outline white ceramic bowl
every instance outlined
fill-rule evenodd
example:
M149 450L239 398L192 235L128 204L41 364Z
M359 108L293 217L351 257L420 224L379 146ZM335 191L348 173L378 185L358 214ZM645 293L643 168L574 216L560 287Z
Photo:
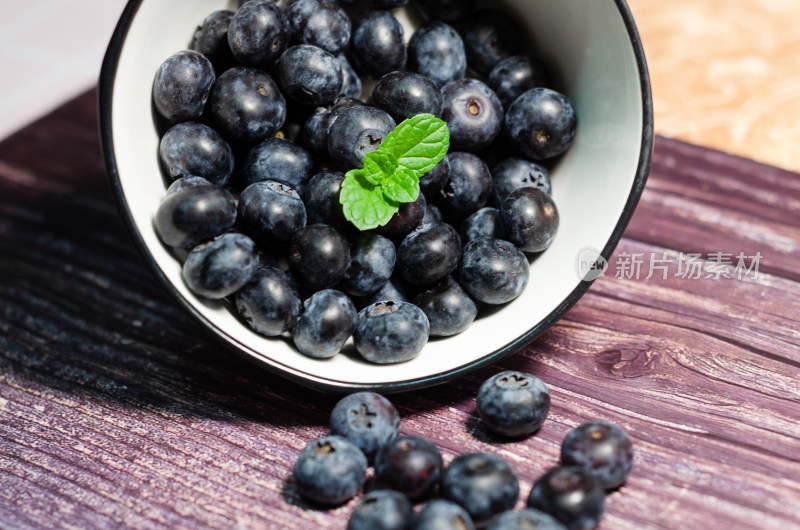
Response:
M168 291L193 315L226 344L268 368L301 383L328 390L372 389L384 392L407 390L436 384L494 362L526 345L564 314L591 285L576 273L576 258L583 248L597 249L607 260L631 217L646 180L652 153L652 109L649 82L643 50L625 0L494 0L491 5L511 12L527 30L528 50L545 60L554 70L562 89L575 105L579 123L575 143L552 172L553 195L562 219L554 244L532 263L530 283L522 295L506 306L476 320L468 330L454 337L431 341L416 359L396 365L376 365L359 360L356 355L339 355L329 360L315 360L297 353L289 340L264 338L247 329L224 305L204 303L190 292L181 279L181 266L160 242L151 223L165 189L157 158L158 138L151 112L151 85L158 66L173 53L186 48L196 26L215 9L235 9L236 0L130 0L110 42L100 78L100 123L106 165L122 212L145 259ZM412 6L396 11L409 38L419 20Z

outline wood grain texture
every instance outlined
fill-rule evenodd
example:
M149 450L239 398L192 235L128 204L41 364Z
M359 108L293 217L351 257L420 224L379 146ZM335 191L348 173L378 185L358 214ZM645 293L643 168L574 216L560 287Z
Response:
M501 363L440 387L392 397L402 415L402 432L430 437L449 460L464 452L487 451L506 457L521 478L520 507L534 480L557 461L560 443L569 429L587 420L602 419L622 425L634 438L637 465L627 484L610 496L602 529L682 528L800 528L800 291L797 205L800 201L797 175L659 137L651 177L639 208L607 272L562 320L529 347ZM312 438L325 434L328 414L337 398L301 388L261 371L223 349L164 294L137 255L108 193L95 130L94 93L87 94L0 144L0 528L343 528L356 500L331 511L311 509L296 494L290 470L298 451ZM474 413L474 397L481 382L503 368L534 372L550 386L554 403L548 421L535 437L511 443L496 439L482 428ZM675 276L679 252L762 252L759 276L745 280L682 279ZM672 259L667 279L615 279L614 274L622 256L654 252Z

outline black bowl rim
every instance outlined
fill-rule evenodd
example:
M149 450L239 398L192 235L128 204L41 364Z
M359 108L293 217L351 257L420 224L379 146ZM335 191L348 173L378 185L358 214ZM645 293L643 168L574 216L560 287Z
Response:
M214 331L213 335L222 343L252 361L278 375L315 390L339 393L364 390L388 393L409 391L444 383L480 368L497 362L529 344L564 315L588 290L593 281L581 281L573 291L544 319L526 333L507 345L469 364L430 376L395 382L356 384L330 380L303 372L255 355L222 333ZM142 257L163 286L181 306L207 327L218 329L188 303L161 271L148 249L134 222L122 189L117 167L111 130L113 90L119 58L131 24L143 0L129 0L114 31L104 58L99 79L98 102L99 125L103 155L111 187L124 221ZM621 216L611 236L600 253L604 259L609 260L632 216L645 186L651 165L654 141L652 98L650 80L643 46L631 12L625 0L614 0L628 33L638 68L642 97L642 139L635 179Z

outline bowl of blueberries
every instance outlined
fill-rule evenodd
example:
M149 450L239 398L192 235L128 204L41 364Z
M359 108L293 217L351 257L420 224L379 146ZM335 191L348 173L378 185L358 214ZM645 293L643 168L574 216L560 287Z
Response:
M106 166L121 212L144 259L169 293L226 346L280 375L323 391L404 391L445 382L521 349L564 315L600 274L630 219L647 179L653 147L652 104L645 57L631 14L624 0L217 0L130 0L111 40L100 76L100 127Z

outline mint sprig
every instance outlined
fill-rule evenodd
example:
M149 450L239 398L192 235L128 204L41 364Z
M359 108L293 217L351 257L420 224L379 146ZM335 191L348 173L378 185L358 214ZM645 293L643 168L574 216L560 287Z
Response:
M385 225L399 209L401 203L414 202L419 194L419 179L437 166L447 154L450 144L450 133L446 123L430 114L420 114L399 124L384 140L377 150L369 153L365 156L363 169L353 169L346 174L340 193L340 200L345 218L362 231Z

